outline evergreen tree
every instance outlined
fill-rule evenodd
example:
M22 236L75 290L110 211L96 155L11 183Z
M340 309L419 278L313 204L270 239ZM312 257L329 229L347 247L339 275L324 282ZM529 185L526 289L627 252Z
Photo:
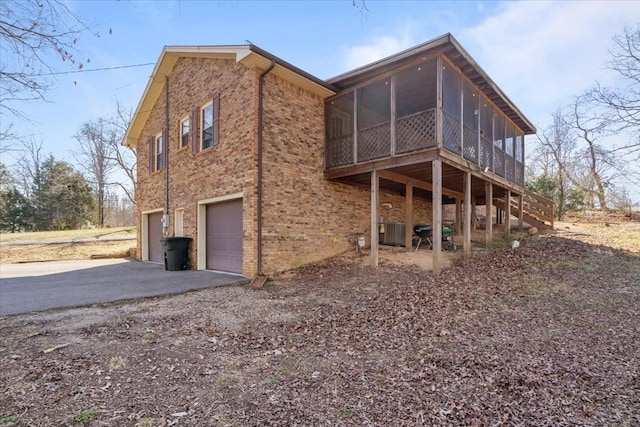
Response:
M83 176L64 161L57 161L53 156L49 156L43 163L39 186L34 189L34 221L37 229L70 229L79 228L92 220L95 207L95 201L90 187Z
M29 225L30 212L31 212L29 201L16 189L12 189L0 191L0 231L13 233L25 230Z
M0 231L13 233L24 230L28 225L29 216L31 211L29 201L15 188L13 178L4 164L0 163Z

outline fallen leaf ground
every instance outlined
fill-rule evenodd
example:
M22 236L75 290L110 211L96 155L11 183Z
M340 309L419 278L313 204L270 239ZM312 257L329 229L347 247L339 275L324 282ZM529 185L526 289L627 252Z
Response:
M261 291L239 286L205 290L164 298L8 317L0 319L0 421L8 425L175 426L460 425L605 425L640 426L640 254L632 249L622 249L594 234L568 230L524 240L518 250L504 249L456 261L439 278L417 267L393 264L372 269L353 254L306 266L269 282Z

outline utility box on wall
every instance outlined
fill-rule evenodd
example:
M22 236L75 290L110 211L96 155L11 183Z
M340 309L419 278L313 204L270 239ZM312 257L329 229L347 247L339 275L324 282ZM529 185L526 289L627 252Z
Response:
M384 222L384 235L382 244L386 245L397 246L405 246L405 223L401 222Z

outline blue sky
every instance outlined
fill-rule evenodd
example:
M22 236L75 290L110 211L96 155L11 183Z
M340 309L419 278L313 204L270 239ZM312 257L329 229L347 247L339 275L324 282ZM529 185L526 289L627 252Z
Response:
M625 26L640 23L640 2L578 2L484 2L378 1L366 0L366 11L353 7L351 0L313 1L168 0L160 1L113 1L83 0L67 3L100 37L87 34L80 38L78 47L91 62L85 64L85 69L103 68L155 63L164 45L210 45L243 44L249 41L320 78L328 78L449 32L453 34L480 65L540 130L550 123L550 114L597 81L607 83L613 80L605 68L612 37ZM72 161L73 137L83 122L113 113L116 99L125 106L136 108L153 67L149 66L62 75L57 77L54 89L47 94L48 102L34 102L20 107L30 115L31 121L16 123L15 131L43 141L46 149L58 158Z

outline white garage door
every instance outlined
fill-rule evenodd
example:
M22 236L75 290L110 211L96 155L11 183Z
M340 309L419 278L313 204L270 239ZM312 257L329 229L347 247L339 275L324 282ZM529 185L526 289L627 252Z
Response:
M237 273L242 273L243 230L242 223L242 199L224 202L207 205L206 214L206 268L209 270L214 270Z

